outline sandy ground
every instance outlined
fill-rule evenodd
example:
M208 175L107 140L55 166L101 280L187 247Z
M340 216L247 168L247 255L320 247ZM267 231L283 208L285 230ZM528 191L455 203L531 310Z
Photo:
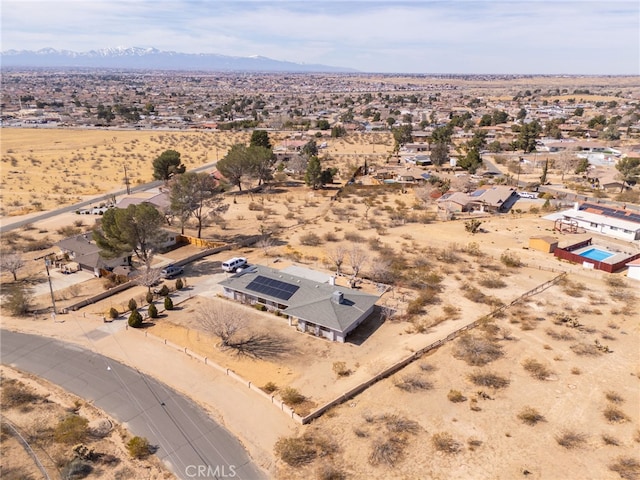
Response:
M231 369L259 386L273 381L279 388L293 386L309 399L301 408L302 413L333 398L400 359L490 312L491 299L474 301L464 296L471 286L505 304L566 270L568 280L508 310L496 323L502 333L492 335L504 354L485 368L510 380L508 388L476 387L467 376L478 369L452 356L458 344L449 344L331 411L305 428L297 426L261 398L226 380L229 394L214 394L202 379L225 382L190 360L185 370L176 369L180 354L158 347L157 342L137 343L136 355L161 356L162 362L155 366L145 363L149 373L189 394L209 409L240 437L257 461L279 478L311 478L323 464L329 464L353 478L509 478L618 478L607 466L619 455L634 456L637 449L639 383L638 286L616 274L620 287L606 282L608 275L558 261L554 256L527 248L532 235L555 235L563 246L591 236L553 233L552 224L536 214L517 213L483 219L481 234L466 233L463 219L444 223L433 220L433 205L423 205L414 191L349 192L338 201L330 200L335 191L311 191L299 185L281 186L265 194L237 196L225 216L225 228L209 227L204 236L222 238L256 233L257 227L277 233L273 245L235 250L209 257L185 269L188 285L207 287L158 320L147 332L189 348ZM379 303L398 311L395 317L384 322L372 321L345 344L331 343L300 333L275 316L236 306L234 311L257 331L269 331L286 340L289 350L281 357L253 360L216 348L217 342L196 321L202 306L217 301L214 277L219 274L219 262L234 255L247 256L251 262L283 266L291 263L331 272L330 255L340 244L347 250L359 245L369 256L363 270L369 273L381 265L392 268L404 259L420 275L430 274L442 278L439 300L409 319L404 315L408 303L420 293L406 280L383 295ZM57 326L48 319L24 321L2 317L4 325L74 340L128 362L137 361L126 345L135 343L134 333L119 329L98 342L88 340L87 332L104 327L99 319L111 304L121 305L143 293L137 289L84 309ZM332 437L338 446L336 451L295 470L274 459L273 447L277 439L297 432ZM380 415L395 414L417 421L417 432L403 434L401 454L392 465L370 463L370 454L377 441L392 436ZM615 392L627 421L612 424L603 417L608 391ZM459 445L457 453L444 454L433 447L434 434L448 431ZM587 435L580 448L566 449L555 440L564 428ZM533 379L521 364L530 358L540 362L552 372L546 380ZM538 409L545 420L534 426L525 425L516 417L526 405ZM409 374L430 383L432 387L409 393L396 386ZM613 351L592 356L575 354L575 345L594 346L596 340ZM525 266L508 269L499 259L506 252L518 257ZM578 319L581 329L555 324L560 313ZM450 389L459 390L468 400L455 404L446 399ZM338 378L333 369L334 362L344 362L351 374ZM515 204L521 212L543 204L535 201ZM557 340L557 332L569 332L570 340ZM249 419L242 415L247 404L254 413ZM363 288L375 290L375 285L364 282ZM354 151L372 146L352 146ZM4 273L4 285L12 280ZM345 155L342 165L352 161ZM46 305L46 294L38 299ZM349 274L348 260L343 268Z

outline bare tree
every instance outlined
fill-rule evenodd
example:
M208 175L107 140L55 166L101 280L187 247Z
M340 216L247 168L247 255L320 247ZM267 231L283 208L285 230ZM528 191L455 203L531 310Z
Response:
M202 329L220 339L219 347L223 349L232 349L238 355L256 358L267 358L280 356L289 352L290 346L287 340L271 334L248 331L248 323L238 316L238 312L234 311L227 305L212 302L208 302L199 309L196 318Z
M139 285L146 286L150 292L152 286L156 285L160 281L161 277L161 269L157 268L151 268L150 261L148 261L145 270L140 275L135 278L135 283Z
M341 266L343 265L346 253L346 249L342 246L338 246L334 249L330 249L327 253L328 258L331 262L336 268L336 277L339 277L341 273Z
M354 246L349 250L347 255L349 260L349 264L352 271L352 275L350 281L351 287L355 286L357 277L361 270L368 260L368 256L366 252L358 246Z
M256 246L262 249L265 255L265 256L269 256L269 254L272 249L275 245L275 240L270 236L266 234L264 234L256 244Z
M0 256L0 270L12 273L15 282L17 279L17 271L22 268L26 264L20 253L16 252L3 252Z

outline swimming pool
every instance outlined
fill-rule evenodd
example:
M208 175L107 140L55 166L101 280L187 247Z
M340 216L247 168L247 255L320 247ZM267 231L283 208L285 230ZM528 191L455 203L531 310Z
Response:
M615 254L606 251L595 248L592 248L579 254L581 256L593 260L597 261L601 261L607 259Z

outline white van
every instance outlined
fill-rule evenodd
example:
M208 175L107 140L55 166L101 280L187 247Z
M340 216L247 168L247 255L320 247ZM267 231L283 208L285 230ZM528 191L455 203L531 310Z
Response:
M242 257L235 257L222 263L222 267L223 271L228 272L235 272L239 268L244 267L247 263L246 258Z

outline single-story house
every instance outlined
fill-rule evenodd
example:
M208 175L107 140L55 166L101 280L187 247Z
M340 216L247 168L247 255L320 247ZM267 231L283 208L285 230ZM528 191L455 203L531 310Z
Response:
M640 258L632 261L626 264L627 268L628 266L627 277L630 278L640 281Z
M628 241L635 241L640 240L640 211L636 211L628 209L623 209L585 202L581 204L576 203L573 209L567 210L554 215L554 220L560 219L566 222L572 222L578 227L588 231L591 231ZM551 218L551 216L545 218Z
M519 197L514 187L502 186L488 186L476 190L468 194L460 192L448 192L437 200L438 208L449 212L473 211L488 212L507 212Z
M332 341L345 342L346 337L371 314L379 297L356 290L336 285L331 279L327 282L320 282L300 276L260 265L255 265L220 282L225 297L251 305L260 304L272 311L278 311L289 320L290 326L297 322L298 330L326 338Z
M116 205L116 207L126 209L128 206L133 204L138 205L145 202L151 204L161 211L165 211L170 205L169 193L166 191L152 192L148 191L146 192L139 192L123 197Z
M131 261L131 255L127 255L112 259L106 259L100 256L100 247L93 241L91 233L86 233L67 238L55 243L61 250L65 254L72 260L78 264L82 270L91 272L97 277L101 277L101 270L111 270L118 266L130 265Z

